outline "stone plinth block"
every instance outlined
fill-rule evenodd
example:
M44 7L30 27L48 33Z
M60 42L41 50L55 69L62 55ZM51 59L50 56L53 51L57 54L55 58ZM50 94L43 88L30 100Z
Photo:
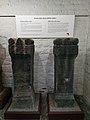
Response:
M11 39L13 38L9 39L9 44L8 49L9 47L9 53L11 57L12 65L13 74L14 82L14 92L11 105L9 107L5 113L5 119L30 119L28 120L36 119L40 119L40 108L41 95L34 92L34 78L33 80L34 72L34 41L30 39L21 38L15 39Z
M73 92L73 87L74 69L74 63L76 56L77 58L78 52L78 39L76 38L59 38L55 40L54 41L54 46L53 50L54 56L54 93L52 94L48 94L48 114L49 120L83 120L84 118L84 114L75 100Z
M76 101L74 101L74 103L72 107L69 106L68 108L68 106L64 107L59 107L57 103L54 98L54 94L48 94L47 102L48 104L48 119L51 120L84 120L84 113L80 108Z
M17 119L22 119L27 120L25 119L32 120L40 120L41 112L41 108L40 110L41 106L41 94L35 93L35 102L34 100L35 103L33 107L31 104L31 102L29 98L25 98L27 99L23 98L18 100L17 98L16 100L14 99L9 107L5 113L4 116L5 119L12 119L10 120Z

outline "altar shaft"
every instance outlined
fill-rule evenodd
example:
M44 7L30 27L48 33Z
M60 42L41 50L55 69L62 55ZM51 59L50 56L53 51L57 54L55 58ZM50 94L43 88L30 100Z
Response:
M76 38L59 38L55 40L54 41L54 46L53 50L54 54L54 75L55 73L54 77L55 76L54 80L55 78L54 86L55 84L54 89L54 93L55 93L57 97L63 96L67 97L66 96L68 97L69 95L70 97L73 96L73 86L74 70L74 63L76 56L77 58L78 52L78 39Z

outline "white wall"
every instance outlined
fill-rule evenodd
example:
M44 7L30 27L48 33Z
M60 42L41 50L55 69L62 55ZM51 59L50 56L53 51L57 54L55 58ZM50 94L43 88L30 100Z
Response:
M31 15L61 15L74 14L76 15L75 22L74 37L78 37L79 39L79 54L77 58L76 57L75 68L74 87L74 92L77 94L83 94L83 90L84 72L85 63L86 47L87 39L88 35L89 13L89 8L88 6L89 0L0 0L0 37L1 35L0 40L1 42L1 38L4 43L6 43L6 47L7 55L3 65L3 80L5 85L8 86L12 86L13 88L13 77L12 73L11 62L10 57L8 53L8 47L7 49L8 44L7 42L10 37L16 37L15 19L14 15L26 15L24 14ZM53 39L34 39L35 43L35 87L36 91L42 91L42 88L46 87L49 91L53 90L53 79L54 75L53 70ZM9 17L4 17L7 16Z
M87 47L86 52L85 67L85 71L84 82L84 97L86 101L86 102L90 107L90 1L89 3L89 22L88 29L89 27L88 35L87 46L86 49Z

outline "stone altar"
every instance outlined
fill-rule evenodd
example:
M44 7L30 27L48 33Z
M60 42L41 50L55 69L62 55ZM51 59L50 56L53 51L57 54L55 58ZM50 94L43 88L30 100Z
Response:
M5 52L6 52L4 47L0 44L0 109L3 109L6 104L11 97L12 96L12 92L11 88L7 87L4 87L2 81L2 71L3 73L2 69L2 65L5 58L5 54L6 56Z
M73 87L74 69L74 63L76 56L77 58L78 52L78 39L76 38L59 38L55 40L54 41L54 46L53 50L54 56L54 94L48 94L48 110L49 120L60 120L58 119L67 120L82 120L84 119L84 115L82 111L79 106L75 100L73 91Z
M12 38L10 39L9 40L9 53L11 57L13 73L14 83L14 92L12 102L8 109L5 113L5 119L40 119L40 99L41 95L36 93L35 94L34 87L34 41L30 39L18 38L17 40Z

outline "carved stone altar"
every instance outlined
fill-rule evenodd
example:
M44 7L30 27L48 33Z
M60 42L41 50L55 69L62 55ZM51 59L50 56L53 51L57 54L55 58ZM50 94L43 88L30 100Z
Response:
M14 81L14 93L11 105L10 106L7 110L5 114L5 118L8 119L40 119L40 107L41 95L34 92L34 84L33 86L34 80L34 41L30 39L22 39L18 38L17 40L15 39L9 39L9 53L11 57L13 73Z
M78 52L78 39L76 38L59 38L55 40L54 41L54 46L53 50L54 54L54 94L48 94L48 112L49 120L60 120L58 119L67 120L82 120L84 119L84 115L82 111L75 100L73 91L73 87L74 69L74 63L76 56L77 58Z
M11 88L7 87L4 87L2 81L2 71L3 73L2 69L2 65L5 58L5 49L0 43L0 109L4 109L3 108L11 97L12 96L12 92Z

